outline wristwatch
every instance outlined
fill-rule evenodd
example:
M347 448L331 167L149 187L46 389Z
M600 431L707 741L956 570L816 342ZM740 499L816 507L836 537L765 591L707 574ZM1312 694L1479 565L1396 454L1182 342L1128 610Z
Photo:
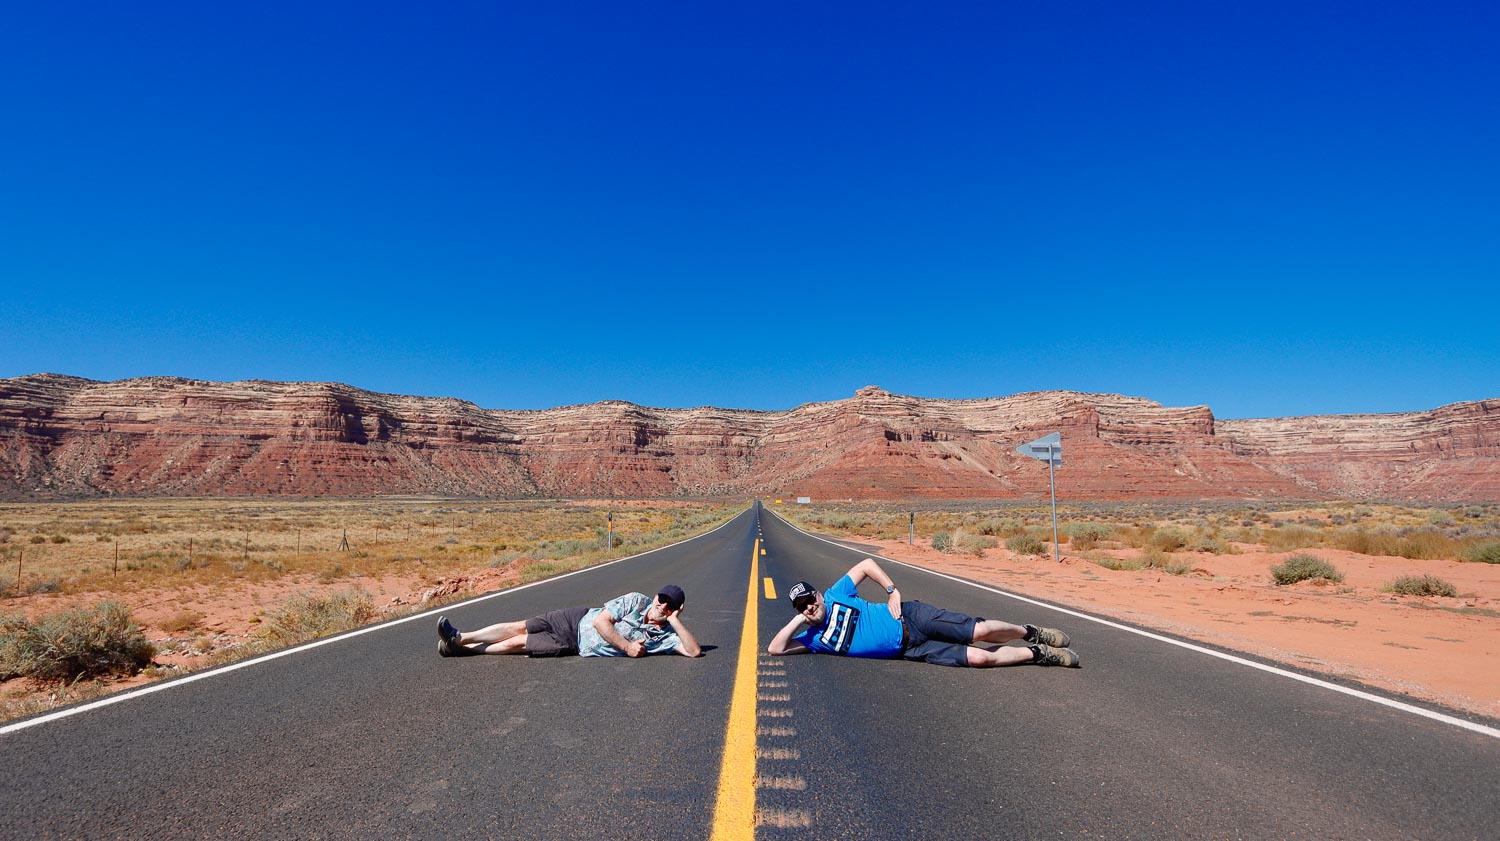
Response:
M896 589L895 584L892 585L885 588L888 595L893 594Z

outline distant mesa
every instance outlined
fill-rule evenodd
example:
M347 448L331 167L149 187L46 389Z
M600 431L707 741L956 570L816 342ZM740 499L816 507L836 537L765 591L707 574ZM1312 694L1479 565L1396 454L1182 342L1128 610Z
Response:
M774 412L714 408L658 409L614 401L536 411L485 410L463 400L380 394L337 383L211 382L165 377L99 382L65 375L39 374L0 380L0 498L47 499L134 496L378 495L415 494L492 497L685 497L776 494L827 499L987 498L1043 499L1048 493L1047 465L1014 452L1016 446L1050 432L1061 432L1066 458L1056 477L1059 497L1072 500L1342 498L1437 502L1492 501L1500 497L1500 398L1458 403L1422 412L1218 421L1207 406L1167 407L1143 398L1058 390L962 401L895 395L871 384L850 398Z

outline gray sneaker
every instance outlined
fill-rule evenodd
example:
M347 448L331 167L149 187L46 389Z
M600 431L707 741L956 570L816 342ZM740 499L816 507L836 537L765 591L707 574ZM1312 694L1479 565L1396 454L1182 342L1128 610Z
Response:
M1034 644L1029 646L1033 654L1033 663L1040 666L1050 666L1078 668L1082 665L1079 656L1069 648L1063 647L1054 647L1043 644Z
M1056 629L1041 627L1028 624L1024 626L1026 633L1024 640L1029 643L1035 643L1058 648L1067 648L1071 643L1071 639L1066 633Z

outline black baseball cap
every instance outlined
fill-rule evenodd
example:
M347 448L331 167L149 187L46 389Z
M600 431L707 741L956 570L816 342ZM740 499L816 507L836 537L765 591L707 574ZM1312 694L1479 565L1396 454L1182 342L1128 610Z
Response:
M793 585L788 592L788 597L795 609L799 612L815 599L817 590L810 584L804 580Z
M668 607L674 611L680 610L685 602L685 594L681 587L674 584L667 584L659 590L658 596Z

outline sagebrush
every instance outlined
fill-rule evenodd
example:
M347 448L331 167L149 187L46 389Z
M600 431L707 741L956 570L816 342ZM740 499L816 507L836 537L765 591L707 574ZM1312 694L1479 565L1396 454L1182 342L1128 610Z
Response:
M1344 576L1329 562L1309 554L1300 554L1291 557L1281 564L1271 566L1271 573L1276 584L1285 585L1311 579L1325 579L1335 582L1341 582Z
M0 615L0 679L28 677L47 683L71 682L84 678L123 673L131 674L148 664L155 652L124 604L114 600L104 600L94 605L68 608L31 621L20 615Z

